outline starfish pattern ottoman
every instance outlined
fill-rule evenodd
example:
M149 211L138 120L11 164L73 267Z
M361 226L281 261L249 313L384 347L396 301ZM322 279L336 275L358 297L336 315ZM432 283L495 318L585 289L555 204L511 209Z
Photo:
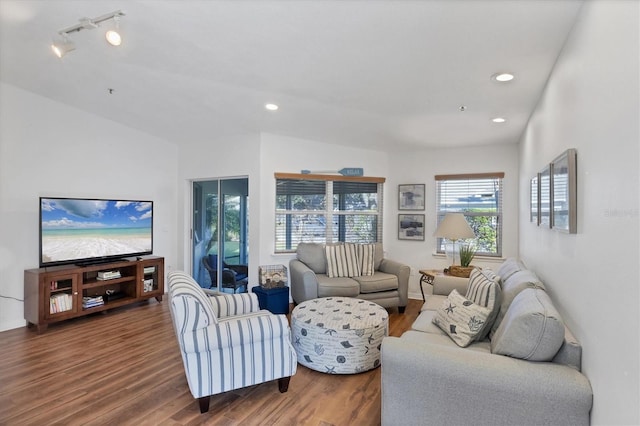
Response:
M345 297L328 297L304 301L293 309L291 316L292 339L299 363L311 369L330 374L354 374L374 369L380 365L380 347L383 338L388 335L388 313L384 308L371 301Z

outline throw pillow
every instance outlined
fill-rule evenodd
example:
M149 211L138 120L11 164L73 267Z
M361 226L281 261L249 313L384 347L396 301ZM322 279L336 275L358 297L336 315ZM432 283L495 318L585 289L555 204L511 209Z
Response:
M565 333L565 326L559 314L545 291L539 288L528 288L519 293L512 302L502 322L496 332L491 342L491 353L498 354L533 361L551 361L563 344Z
M356 253L361 276L370 276L374 274L375 254L375 244L357 244L356 247Z
M486 321L491 312L490 309L480 306L463 297L454 289L449 295L437 312L432 322L442 329L459 347L465 347L472 343L478 334L481 332Z
M346 244L342 245L327 245L325 249L327 265L327 276L331 278L342 277L352 277L360 275L356 255L356 251L353 244Z
M490 270L482 270L478 268L474 268L470 275L468 289L465 297L476 304L486 308L490 309L490 313L481 330L476 337L476 340L480 341L485 339L489 333L492 325L497 315L500 305L501 289L499 283L499 277Z

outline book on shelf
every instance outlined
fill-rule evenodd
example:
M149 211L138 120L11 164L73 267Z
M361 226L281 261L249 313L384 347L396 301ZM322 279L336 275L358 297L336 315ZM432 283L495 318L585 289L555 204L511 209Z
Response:
M83 297L83 300L82 305L84 309L104 305L104 301L102 296L100 294L99 296L89 297Z
M73 295L66 293L58 293L50 297L50 313L55 314L53 313L58 313L68 311L73 309Z
M156 267L154 266L147 266L149 267L144 267L143 272L145 275L150 274L151 274L155 273L156 269Z
M102 271L98 272L97 279L100 280L108 280L117 278L121 278L121 274L119 270L117 271Z
M143 282L143 289L145 292L149 292L154 290L154 280L152 279L144 279Z

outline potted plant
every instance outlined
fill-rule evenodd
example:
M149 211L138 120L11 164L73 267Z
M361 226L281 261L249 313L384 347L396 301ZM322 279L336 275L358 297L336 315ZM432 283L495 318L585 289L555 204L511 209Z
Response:
M462 244L459 250L460 260L461 266L453 265L449 268L449 274L460 277L468 278L470 274L474 267L471 263L477 251L476 247L470 244Z

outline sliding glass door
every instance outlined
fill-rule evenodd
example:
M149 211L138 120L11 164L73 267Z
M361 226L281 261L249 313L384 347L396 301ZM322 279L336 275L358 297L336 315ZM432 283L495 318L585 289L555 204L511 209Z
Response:
M193 223L192 230L193 268L192 275L202 287L215 289L224 292L247 292L248 270L248 178L230 178L214 180L193 182L192 196L193 200Z

